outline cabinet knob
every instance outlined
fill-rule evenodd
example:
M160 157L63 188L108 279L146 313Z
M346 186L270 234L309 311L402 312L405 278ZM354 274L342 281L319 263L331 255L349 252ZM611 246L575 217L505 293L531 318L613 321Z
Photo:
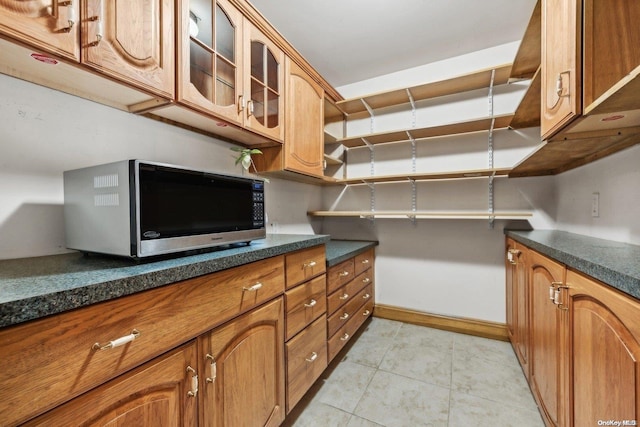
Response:
M362 278L362 283L366 283L365 284L370 282L372 280L368 277L367 277L363 279Z
M364 259L366 260L362 260L361 263L367 265L365 264L369 264L370 260L369 262L369 259Z
M314 299L310 299L312 300L308 303L305 303L303 307L310 308L314 307L317 303L318 302Z
M349 294L345 293L338 298L341 300L345 300L349 298Z
M344 312L342 316L340 316L341 321L342 320L345 320L349 318L349 314L345 312L345 314Z
M366 293L367 294L363 295L363 299L368 299L372 296L370 294Z
M349 275L349 272L347 271L343 271L339 273L339 277L345 277Z
M345 341L349 339L350 335L347 333L344 334L344 335L340 337L341 342L342 341Z
M362 313L363 316L367 316L371 313L370 312L368 309L366 310Z

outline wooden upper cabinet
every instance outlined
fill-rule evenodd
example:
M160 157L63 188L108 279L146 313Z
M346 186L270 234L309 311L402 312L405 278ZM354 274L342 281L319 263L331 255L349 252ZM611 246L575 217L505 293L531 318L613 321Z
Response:
M566 343L569 348L567 392L571 394L566 398L573 403L569 416L569 426L577 426L597 425L599 420L640 420L640 326L638 322L639 302L587 277L569 270L567 276L569 317L570 321Z
M323 141L324 135L323 129L324 99L324 90L303 70L288 57L285 62L286 76L286 119L284 151L285 149L284 164L285 169L315 176L323 176L324 145Z
M82 18L82 63L121 81L168 98L174 98L175 74L175 56L174 31L175 3L171 0L144 0L132 2L127 0L82 0L81 14Z
M216 114L238 125L242 125L243 118L240 104L243 93L243 57L242 53L243 15L226 0L191 0L181 2L178 30L178 101L203 112Z
M0 33L8 36L42 50L51 53L76 61L80 60L79 31L79 0L74 0L64 5L62 1L54 0L28 1L19 0L0 0Z
M556 133L581 113L581 47L581 2L577 0L542 0L542 25L541 82L542 86L541 115L541 129L542 139L548 139Z
M244 94L240 107L244 112L244 123L247 128L278 141L282 142L284 138L284 61L285 55L277 46L249 21L244 19L244 59L246 71L244 77Z
M26 424L28 426L69 426L74 425L97 426L182 426L188 427L197 425L197 394L193 391L197 389L196 352L196 344L193 342L158 358L61 406Z

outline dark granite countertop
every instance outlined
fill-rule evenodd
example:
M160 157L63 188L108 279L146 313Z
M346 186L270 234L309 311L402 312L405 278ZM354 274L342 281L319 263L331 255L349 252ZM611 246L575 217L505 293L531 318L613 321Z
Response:
M551 230L536 230L532 231L506 231L507 235L517 241L573 269L584 273L636 298L640 299L640 246L584 236L567 232Z
M84 256L78 253L0 261L0 327L7 326L123 296L198 276L230 268L293 251L327 243L331 238L327 235L277 235L268 235L266 239L256 240L249 245L238 246L194 255L144 262L105 256Z
M364 252L373 247L378 245L378 241L362 241L340 240L332 240L326 244L326 256L327 266L331 267L339 263Z

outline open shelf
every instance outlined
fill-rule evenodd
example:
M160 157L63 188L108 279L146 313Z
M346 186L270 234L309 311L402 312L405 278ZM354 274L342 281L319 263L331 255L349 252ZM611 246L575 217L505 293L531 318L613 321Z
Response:
M589 105L585 107L585 115L613 113L638 109L640 102L640 65L632 71Z
M482 219L525 219L532 216L531 212L515 212L498 211L491 213L484 211L394 211L309 211L307 215L318 217L348 217L365 218L369 219L373 218L392 219Z
M324 159L327 165L342 165L344 162L340 159L336 157L331 156L326 154L324 154Z
M512 119L513 114L494 116L493 118L489 117L422 128L414 128L389 132L368 134L350 137L334 140L338 143L342 143L345 147L352 148L366 145L365 140L371 144L391 143L409 141L412 139L419 139L483 131L487 131L491 128L492 120L494 130L508 127Z
M363 101L372 109L376 109L410 103L409 93L414 101L418 101L463 92L490 87L492 73L495 69L494 85L504 84L508 82L512 64L506 64L500 66L489 68L452 78L428 83L411 87L407 87L389 91L381 92L337 102L336 107L347 114L365 113L367 109Z
M515 57L509 78L510 82L514 81L530 79L534 76L541 63L541 1L538 0L535 6L531 17Z
M417 181L437 180L454 179L462 179L483 178L492 176L497 177L506 177L511 172L511 168L492 168L490 169L475 169L455 171L438 172L405 174L391 175L367 176L337 180L335 184L352 185L359 185L373 183L383 183Z
M519 129L531 127L540 126L541 114L541 83L540 66L534 75L528 88L523 98L517 108L509 126L511 129Z

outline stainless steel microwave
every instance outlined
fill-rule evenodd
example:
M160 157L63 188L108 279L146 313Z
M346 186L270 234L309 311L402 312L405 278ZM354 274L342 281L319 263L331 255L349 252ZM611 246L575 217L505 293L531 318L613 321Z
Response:
M88 167L64 172L64 214L66 247L89 253L99 253L138 258L202 249L227 244L252 241L266 237L265 214L264 180L219 174L172 165L139 160L125 160L118 162Z

